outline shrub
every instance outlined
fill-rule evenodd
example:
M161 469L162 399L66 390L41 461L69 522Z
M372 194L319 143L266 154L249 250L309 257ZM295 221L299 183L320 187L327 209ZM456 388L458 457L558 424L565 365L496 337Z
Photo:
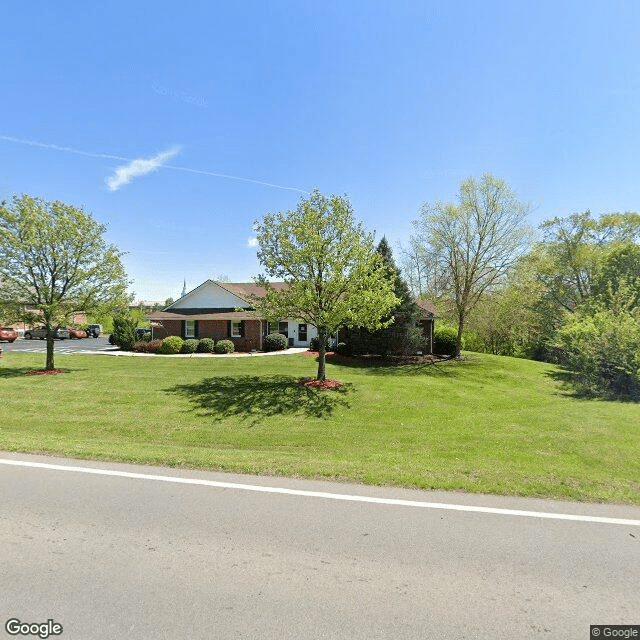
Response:
M310 344L309 351L319 351L319 337L316 336L310 340ZM327 336L325 344L325 351L329 351L331 348L331 342L329 337Z
M235 348L234 343L230 340L219 340L215 345L214 349L216 353L220 354L229 353L233 353Z
M196 352L200 340L194 339L188 339L184 341L184 342L181 348L181 353L186 354L191 354Z
M458 332L457 328L449 326L443 326L435 329L434 336L433 350L435 354L452 356L456 354L457 332ZM464 340L461 346L461 348L464 348Z
M625 312L618 313L607 309L602 309L591 315L579 312L568 315L564 326L559 329L557 345L560 349L560 363L575 372L574 382L579 391L587 395L595 395L610 398L627 398L640 399L640 312L633 313Z
M167 355L175 354L179 354L185 341L180 336L167 336L162 342L160 349L160 353Z
M479 333L479 332L471 330L465 330L463 334L463 338L465 343L465 347L470 351L481 353L490 353L485 342Z
M198 341L197 352L202 353L214 353L215 343L214 339L210 338L203 338Z
M136 329L137 325L137 321L128 313L121 312L113 316L113 343L117 345L120 349L127 350L132 350L137 338Z
M343 342L339 342L337 346L337 353L342 356L346 356L349 357L353 355L353 351L351 345L347 343Z
M263 350L269 352L283 350L287 348L288 342L286 336L280 333L272 333L267 335L264 339L263 344Z
M162 344L162 340L158 339L153 340L144 340L138 341L133 345L133 349L135 352L150 353L160 353L160 349Z

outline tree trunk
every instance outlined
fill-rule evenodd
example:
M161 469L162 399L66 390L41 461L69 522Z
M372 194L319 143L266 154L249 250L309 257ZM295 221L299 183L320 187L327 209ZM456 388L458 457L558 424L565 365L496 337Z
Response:
M45 368L47 371L55 369L54 362L54 343L53 330L49 329L47 332L46 342L47 341L46 366Z
M319 350L318 369L317 375L316 379L324 381L326 378L326 343L327 333L325 328L318 328L318 346Z
M464 327L464 318L459 316L458 330L456 344L456 348L455 359L459 359L461 355L461 348L462 338Z

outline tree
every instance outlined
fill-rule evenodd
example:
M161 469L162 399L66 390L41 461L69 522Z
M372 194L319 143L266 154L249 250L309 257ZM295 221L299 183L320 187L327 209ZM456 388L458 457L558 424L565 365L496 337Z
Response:
M609 309L614 308L616 304L616 299L620 297L621 290L625 289L624 294L625 300L632 309L640 306L640 246L630 241L617 243L606 252L598 262L597 268L591 283L591 294L595 301Z
M117 312L113 317L113 340L117 346L124 350L132 350L133 346L138 339L136 332L139 322L131 313L128 308L126 310Z
M467 349L501 355L520 357L531 357L536 354L544 328L544 320L539 312L538 303L541 293L541 287L529 274L517 267L508 276L506 285L499 290L485 295L474 308L468 319L465 337Z
M540 288L540 294L535 302L535 309L541 321L540 336L536 358L555 361L559 358L557 332L567 322L572 313L584 311L588 314L611 308L615 300L620 298L619 292L622 287L637 299L640 280L636 276L640 260L635 242L640 236L640 215L633 212L604 214L594 219L589 211L545 221L541 226L542 238L528 255L521 260L520 269L536 281Z
M439 286L452 300L458 327L456 356L459 357L462 337L468 316L485 293L493 290L504 281L506 275L528 246L530 229L524 224L529 211L528 206L518 201L516 195L504 182L487 173L478 181L472 177L462 182L459 189L458 204L437 202L433 204L424 203L414 224L417 234L413 237L414 241L428 248L424 255L430 255L439 269L438 279Z
M349 330L347 340L356 352L376 353L385 356L389 353L406 353L419 346L422 335L418 325L420 317L420 310L414 300L408 285L401 276L401 272L394 262L392 250L384 236L377 247L376 251L383 259L388 271L388 277L392 284L395 295L400 302L391 311L387 320L392 319L392 324L372 332L359 328Z
M527 260L529 268L534 272L546 291L546 296L557 308L559 313L573 312L592 296L594 285L593 280L599 268L599 263L614 246L632 244L640 235L640 214L632 213L602 215L598 220L592 218L590 211L576 213L564 218L556 218L544 222L541 226L543 237L541 242L537 243Z
M583 392L590 395L599 395L610 398L640 398L640 309L631 310L627 308L607 309L601 307L589 311L581 309L571 314L567 313L567 320L557 333L557 346L560 350L561 362L574 372L576 385Z
M83 210L59 201L48 202L38 198L23 195L13 197L10 204L4 203L0 206L0 297L16 310L25 322L42 322L47 330L46 370L54 369L54 344L53 335L56 327L67 324L73 312L102 313L119 303L126 305L126 289L129 284L121 260L122 253L104 240L105 227Z
M351 205L346 196L325 196L315 189L309 196L301 198L295 211L284 211L277 214L267 214L255 224L259 248L258 257L267 272L256 281L267 289L264 298L254 300L254 304L270 319L298 318L318 328L319 358L317 379L325 380L325 345L327 337L335 333L342 327L362 326L374 330L390 324L391 320L383 320L398 303L382 256L374 251L373 236L365 231L361 223L356 223ZM268 281L268 277L282 278L288 287L275 287Z

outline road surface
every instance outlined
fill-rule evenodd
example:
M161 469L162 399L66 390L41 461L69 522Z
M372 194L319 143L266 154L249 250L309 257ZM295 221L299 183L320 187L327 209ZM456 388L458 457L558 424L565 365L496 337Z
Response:
M61 639L275 639L339 638L440 639L589 638L589 624L640 624L640 508L441 493L83 461L0 452L0 610L2 629L9 618L35 624L51 620L63 627ZM18 467L5 461L41 465Z

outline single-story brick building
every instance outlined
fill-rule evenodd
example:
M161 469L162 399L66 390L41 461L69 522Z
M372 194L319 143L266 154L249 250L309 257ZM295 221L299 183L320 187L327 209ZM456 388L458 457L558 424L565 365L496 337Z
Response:
M268 333L277 332L284 334L288 339L289 346L308 347L311 339L317 336L317 329L312 325L293 319L285 319L275 323L270 323L257 315L250 302L251 297L264 295L265 289L254 283L226 283L207 280L161 311L151 313L149 317L154 338L163 338L169 335L177 335L186 339L211 337L216 340L229 339L233 341L237 350L262 350L263 339ZM288 286L283 283L272 283L273 288L282 288Z
M274 323L261 318L253 308L250 301L252 297L264 295L265 289L254 283L230 283L207 280L164 309L149 314L153 338L163 338L173 334L186 339L193 338L198 339L208 337L216 340L227 339L233 341L238 351L262 350L264 337L270 332L278 332L287 336L289 347L308 347L312 339L318 335L316 327L296 319L283 319ZM433 338L433 327L437 312L429 300L417 300L422 313L420 321L425 339L423 350L427 353L432 352ZM274 288L279 289L287 287L286 283L271 283Z

